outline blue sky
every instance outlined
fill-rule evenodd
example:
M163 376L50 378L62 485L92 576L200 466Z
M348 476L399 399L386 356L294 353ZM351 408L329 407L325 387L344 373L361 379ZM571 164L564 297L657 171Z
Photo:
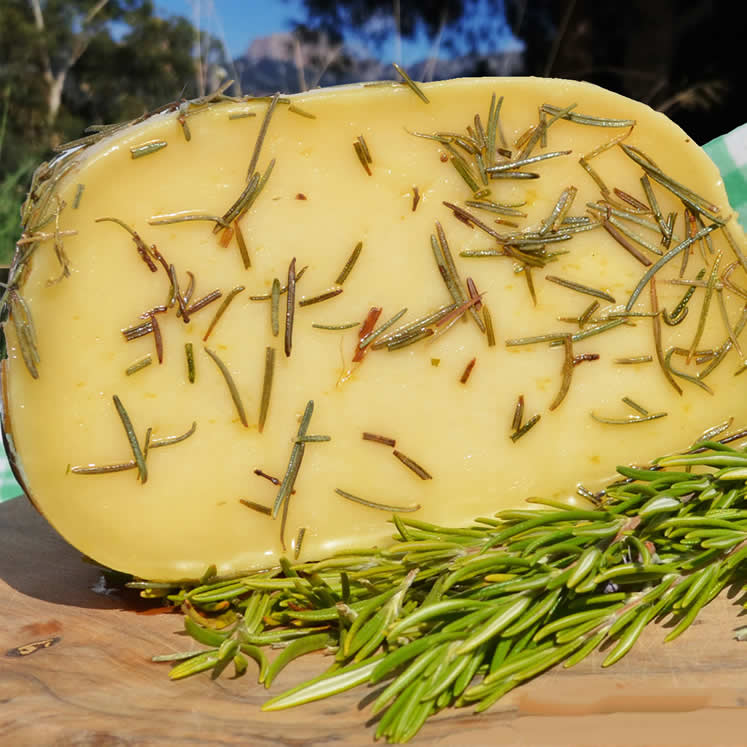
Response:
M275 32L289 30L289 23L294 17L299 19L303 17L302 4L299 0L154 0L157 11L166 15L180 15L186 17L201 28L223 39L230 54L235 57L243 53L253 38L265 36Z
M183 15L200 28L223 40L230 55L234 58L244 53L253 39L277 32L290 30L292 19L302 20L304 16L302 0L154 0L157 11L165 15ZM431 49L429 41L423 37L413 40L403 40L400 49L395 40L394 23L392 19L392 41L379 50L361 48L360 42L353 45L363 53L367 51L370 56L410 64L427 57Z

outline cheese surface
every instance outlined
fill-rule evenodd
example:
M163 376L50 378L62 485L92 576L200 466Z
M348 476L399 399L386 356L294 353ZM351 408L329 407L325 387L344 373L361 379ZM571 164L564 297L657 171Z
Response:
M21 301L10 304L4 377L6 430L23 483L39 509L67 540L102 564L156 581L199 577L211 563L220 574L276 564L282 554L311 560L346 548L384 544L393 532L390 509L352 502L338 490L387 507L416 509L402 516L452 526L520 504L531 496L567 500L581 483L597 491L622 463L639 463L690 444L706 429L726 421L747 422L738 334L742 323L745 238L733 219L720 227L731 215L716 166L671 121L642 105L589 85L563 81L513 78L460 80L423 85L429 104L404 85L360 86L315 91L282 100L222 101L161 113L101 138L70 158L71 166L59 180L16 288L34 322L38 377L25 364L14 319L23 315ZM492 93L502 99L493 165L517 159L523 133L558 109L601 118L635 120L635 125L600 126L562 117L552 122L528 156L570 151L496 173L483 184L477 159L452 136L480 138L474 115L487 127ZM382 308L376 326L407 309L377 340L454 302L431 248L439 222L458 271L461 303L422 339L396 350L369 345L359 362L352 361L371 307ZM682 199L651 177L650 182L663 223L675 212L673 235L667 246L654 214L633 206L626 195L647 206L642 167L618 145L593 153L614 138L650 158L660 170L719 209L686 216ZM238 224L251 264L245 267L235 234L210 219L160 223L159 216L224 216L245 188L254 153L254 172L270 176ZM668 281L696 280L684 320L673 327L653 312L650 281L632 298L646 271L689 236L713 224L715 229L665 263L654 275L658 308L672 315L689 286ZM183 294L194 277L192 303L216 290L223 295L183 320L172 301L171 280L151 246L173 267ZM286 355L287 292L279 296L277 335L273 334L271 290L275 279L285 288L294 258L297 275L290 349ZM137 468L87 475L80 468L135 462L114 396L125 411L147 466L146 482ZM273 508L281 488L254 470L281 480L303 451L292 492L272 517L242 502ZM622 236L649 264L636 257L599 223L610 217L655 248ZM465 310L470 277L492 319L496 342L489 346L479 303ZM268 347L274 350L272 385L264 428L259 428ZM314 402L307 435L330 438L295 444L307 403ZM550 216L562 193L576 190L564 223ZM158 329L128 340L122 332L154 319ZM519 397L525 405L520 425L541 416L522 436L513 423ZM477 201L512 205L507 216L466 203ZM358 243L360 254L341 285L335 282ZM460 175L454 152L468 165L478 192ZM588 163L610 191L606 195L578 159L591 153ZM354 145L361 135L372 159L364 165ZM184 343L192 344L195 381L190 381ZM545 258L536 267L523 261L544 244ZM150 270L127 226L137 233L156 272ZM242 413L216 360L225 366L243 409ZM703 380L701 374L725 345L724 357ZM126 369L148 354L152 363L128 375ZM191 432L190 436L159 449L158 440ZM395 440L396 446L362 438L364 432ZM538 174L537 178L502 177L508 170ZM69 277L61 276L60 247L69 261ZM645 224L614 216L613 210L627 210ZM224 312L204 339L220 305L231 296ZM341 293L311 304L317 295L341 288ZM502 256L468 256L480 249ZM661 330L660 363L654 328Z

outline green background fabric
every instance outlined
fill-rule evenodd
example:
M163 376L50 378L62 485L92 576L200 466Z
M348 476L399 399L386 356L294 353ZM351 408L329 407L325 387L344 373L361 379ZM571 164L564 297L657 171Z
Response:
M737 211L741 225L747 228L747 123L729 133L713 140L703 146L705 150L720 170L731 205ZM4 454L0 454L0 502L16 497L22 492L13 476Z
M725 135L715 139L704 145L704 149L719 168L732 206L739 213L739 222L747 231L747 123Z

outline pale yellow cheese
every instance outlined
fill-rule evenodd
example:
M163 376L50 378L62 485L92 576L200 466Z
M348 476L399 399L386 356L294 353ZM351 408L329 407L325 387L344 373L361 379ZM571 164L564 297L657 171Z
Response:
M569 391L557 410L548 410L561 386L565 348L546 344L507 347L508 339L555 332L579 332L579 325L557 319L580 316L594 299L545 280L548 273L606 291L617 303L600 302L595 318L623 308L646 268L599 227L547 248L569 251L533 274L538 304L532 305L524 275L508 257L468 258L458 252L498 246L489 235L456 219L443 201L465 206L472 193L437 143L410 133L464 132L477 112L486 124L492 92L504 97L500 120L510 150L546 103L591 115L637 120L626 142L649 154L661 169L730 213L720 176L705 155L675 124L644 106L585 83L517 78L450 81L426 85L427 105L405 86L351 87L311 92L292 98L313 120L277 104L256 168L262 172L277 159L265 188L241 223L252 265L245 270L234 238L224 249L210 222L149 225L154 216L184 211L222 216L246 185L247 170L268 101L214 103L188 116L189 142L172 110L113 134L84 151L58 185L61 235L72 276L48 285L60 272L52 238L39 243L19 290L32 314L38 336L39 378L33 379L24 365L13 325L7 323L6 423L25 483L37 506L66 539L101 563L151 579L194 578L215 562L219 573L275 564L282 553L279 521L241 505L241 498L272 507L279 488L253 473L256 468L283 479L301 415L309 399L315 406L308 433L330 435L330 442L308 443L288 509L285 538L291 558L299 529L306 528L300 558L322 557L346 547L385 543L392 532L389 513L346 501L335 488L387 505L423 507L407 517L458 525L535 497L568 498L579 483L597 490L620 463L637 463L689 444L707 428L733 417L735 425L747 423L739 356L733 350L707 380L713 395L681 378L679 397L656 361L651 318L644 317L573 345L573 354L596 353L600 359L575 366ZM498 345L490 347L468 314L442 335L396 351L370 350L360 366L350 366L359 330L331 331L312 328L313 323L363 322L371 306L383 307L380 323L406 307L402 325L452 301L433 258L430 239L436 220L442 223L462 279L472 277L492 313ZM581 156L626 131L559 120L531 154L570 149L571 153L522 168L541 176L539 180L491 179L489 200L525 204L517 228L494 223L491 212L467 208L500 233L539 228L565 187L578 188L570 215L587 216L587 202L600 200L599 187L578 163ZM121 331L170 294L166 272L149 272L125 229L101 217L123 220L174 264L183 289L190 270L197 280L194 298L244 285L205 344L202 339L220 301L194 314L186 326L173 310L159 316L165 359L157 364L153 334L126 343ZM292 353L283 354L285 295L277 338L271 332L270 303L248 298L269 292L274 277L285 284L291 259L308 268L297 284L297 302L329 289L358 241L364 246L339 296L314 305L296 306ZM112 395L124 403L141 444L149 426L155 439L179 434L198 424L189 440L148 453L148 482L140 484L136 470L100 475L74 474L70 466L124 462L133 457ZM606 183L645 200L638 167L616 146L590 161ZM732 327L738 323L744 301L726 288L714 293L699 349L718 348L728 337L716 293L722 292ZM683 324L662 327L663 347L691 347L706 289L696 289ZM665 281L680 276L680 256L656 274L659 305L671 311L686 289ZM257 427L267 345L277 351L272 396L264 432ZM636 414L620 400L627 396L664 418L625 426L599 424L590 414L618 418ZM397 460L388 446L361 439L366 430L396 439L397 448L433 475L425 481ZM248 428L241 424L224 379L204 345L226 362L247 412ZM514 443L509 436L518 395L525 397L525 419L540 413L538 425ZM687 235L680 201L653 183L663 214L678 211L675 235ZM683 277L691 278L717 255L696 243ZM722 253L719 275L736 259L721 230L711 233L714 252ZM361 134L371 151L371 175L366 174L352 146ZM134 160L130 149L161 138L167 147ZM195 346L196 382L188 382L184 342ZM148 353L155 363L128 377L124 369ZM675 355L673 365L693 375L705 366ZM652 355L650 364L616 365L615 358ZM630 227L659 246L659 233L630 223ZM649 311L650 295L646 286L633 310ZM732 219L728 227L743 252L744 235ZM459 380L472 357L477 361L466 384ZM739 266L731 277L738 286L747 283Z

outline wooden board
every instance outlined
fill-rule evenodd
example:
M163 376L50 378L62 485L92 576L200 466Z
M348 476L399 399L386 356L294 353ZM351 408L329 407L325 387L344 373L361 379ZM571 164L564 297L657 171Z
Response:
M269 697L321 671L327 665L321 656L309 656L284 671L269 692L255 683L251 669L239 680L225 675L214 682L207 673L175 684L167 679L167 666L149 663L150 656L193 647L181 633L180 615L148 615L136 598L104 593L98 569L81 561L79 554L56 535L24 499L0 505L0 745L141 745L184 744L290 746L329 744L362 745L373 743L369 691L359 689L328 700L280 713L262 713L259 706ZM724 594L705 610L700 620L679 640L662 646L663 630L648 629L633 652L608 671L600 668L601 655L595 654L574 669L553 671L509 694L488 713L476 717L468 708L443 712L426 725L412 744L426 745L694 745L742 745L747 743L747 644L732 639L741 608ZM24 656L6 654L27 644L50 638L58 641Z

